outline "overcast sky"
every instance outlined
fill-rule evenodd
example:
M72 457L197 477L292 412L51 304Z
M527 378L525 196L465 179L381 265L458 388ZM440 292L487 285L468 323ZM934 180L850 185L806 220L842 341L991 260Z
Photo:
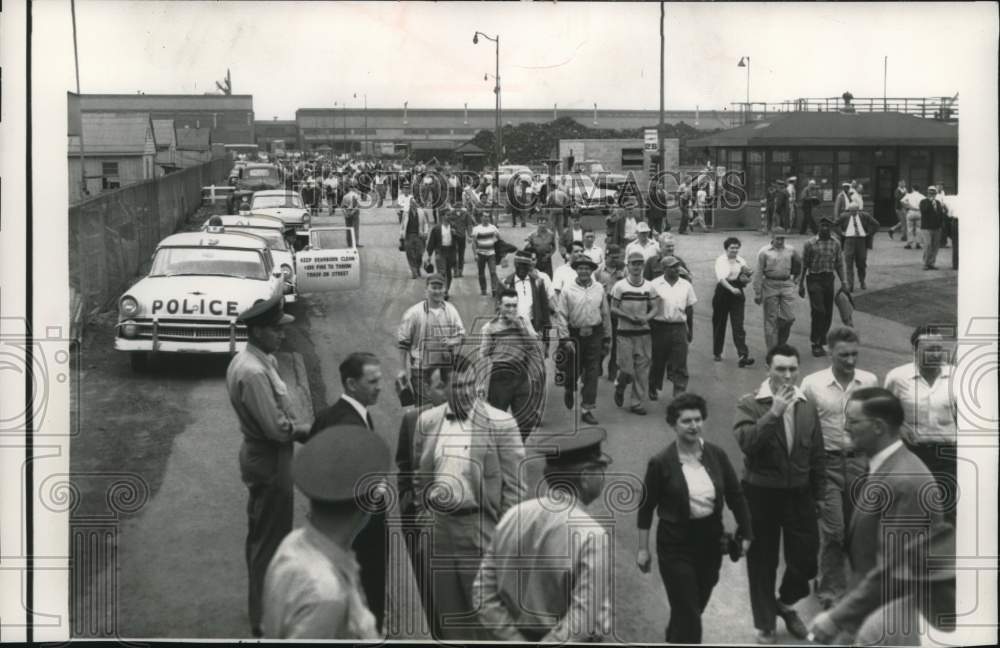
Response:
M136 2L77 0L81 91L88 93L201 93L215 90L214 84L231 68L234 93L253 95L257 119L292 119L297 108L331 106L335 101L360 107L363 92L369 107L447 107L493 108L492 82L482 78L495 69L494 45L487 41L471 42L475 30L501 35L500 61L504 108L593 108L658 108L659 10L658 3L456 3ZM888 55L888 96L951 96L959 89L953 80L970 57L996 56L996 7L940 3L801 3L668 3L666 7L666 106L671 109L721 109L746 97L746 70L736 66L741 56L751 57L750 95L753 102L838 95L849 89L856 97L883 95L883 56ZM69 23L69 2L46 0L46 16Z

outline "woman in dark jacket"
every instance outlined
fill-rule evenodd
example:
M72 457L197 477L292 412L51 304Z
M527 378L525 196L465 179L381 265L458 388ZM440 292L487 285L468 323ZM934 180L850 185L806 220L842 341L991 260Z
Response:
M657 556L660 573L666 589L671 611L670 622L666 629L666 641L670 643L700 643L702 638L701 615L707 605L721 569L723 528L722 517L723 499L733 513L738 525L736 536L745 552L752 538L749 511L734 469L724 451L716 445L704 441L700 433L708 412L705 400L698 395L686 393L678 396L667 406L666 419L669 428L675 432L677 440L649 460L645 480L645 498L638 512L639 544L636 561L641 571L646 574L650 569L649 535L654 509L659 519L656 537Z

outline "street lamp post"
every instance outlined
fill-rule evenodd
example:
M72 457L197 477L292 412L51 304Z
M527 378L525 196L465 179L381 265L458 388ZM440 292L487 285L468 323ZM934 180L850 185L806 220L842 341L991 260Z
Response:
M495 37L491 37L481 31L476 31L473 38L473 43L478 45L478 37L481 36L495 43L496 61L496 67L495 76L496 84L494 89L496 105L495 114L495 144L494 203L498 200L500 188L499 185L499 168L501 157L502 146L501 115L501 86L499 72L499 34Z
M747 123L750 119L750 59L750 56L741 57L737 67L745 67L747 72L746 91L746 111L745 120Z
M364 121L363 125L364 135L363 133L364 142L362 151L362 155L367 155L368 144L367 137L367 97L366 93L363 93L363 115ZM353 97L356 99L357 97L357 93L354 93Z

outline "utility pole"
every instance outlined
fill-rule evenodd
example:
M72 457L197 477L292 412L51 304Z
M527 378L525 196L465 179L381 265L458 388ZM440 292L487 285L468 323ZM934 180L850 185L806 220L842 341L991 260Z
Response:
M86 173L84 143L84 134L82 112L82 106L80 106L80 112L79 155L81 170L81 200L88 195L88 190L86 180ZM74 60L75 64L76 86L76 91L78 98L78 103L82 103L80 87L76 21L75 16L75 0L71 0L71 10L73 34Z
M659 103L659 119L657 131L659 166L658 171L663 171L665 163L665 152L663 149L664 119L665 85L665 2L661 0L660 5L660 70Z

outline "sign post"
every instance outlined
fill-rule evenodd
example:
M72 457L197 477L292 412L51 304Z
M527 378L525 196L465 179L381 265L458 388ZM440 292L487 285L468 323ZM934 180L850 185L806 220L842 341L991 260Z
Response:
M653 128L649 128L644 130L644 150L656 154L659 150L657 129Z

